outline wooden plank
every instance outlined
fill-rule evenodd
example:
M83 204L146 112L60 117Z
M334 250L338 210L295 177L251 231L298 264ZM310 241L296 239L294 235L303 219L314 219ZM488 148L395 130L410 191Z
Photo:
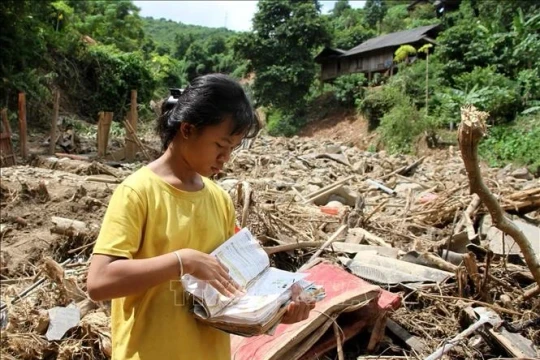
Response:
M98 114L98 126L96 139L97 141L97 149L98 157L101 157L105 155L106 151L103 146L104 142L103 140L104 132L103 130L104 126L104 113L105 112L101 111Z
M129 115L128 117L128 121L131 126L133 133L131 134L130 132L126 133L126 161L134 161L137 148L137 146L135 143L135 139L137 132L138 113L137 112L137 90L131 90L131 103Z
M11 138L11 130L8 119L7 110L5 107L1 112L3 132L0 133L0 166L12 166L16 165L16 158L13 150L13 146Z
M7 109L5 107L1 112L2 124L4 128L4 129L2 132L9 134L10 136L12 132L11 131L10 125L8 119Z
M56 149L57 127L59 111L60 94L59 90L55 90L54 97L54 103L53 116L51 120L50 136L49 145L49 155L54 155Z
M26 100L25 93L21 92L18 97L18 108L19 114L18 112L20 135L20 141L21 157L25 160L27 159L28 155L27 129L26 106Z
M136 134L128 121L124 121L124 124L128 133L130 134L131 139L133 139L135 144L143 154L148 161L152 161L150 156L147 152L144 146L141 142L137 137ZM127 147L126 149L126 159L127 157Z
M114 112L100 112L98 116L99 116L98 123L98 132L97 136L98 148L98 157L102 157L106 155L107 151L109 137L110 129L112 123Z

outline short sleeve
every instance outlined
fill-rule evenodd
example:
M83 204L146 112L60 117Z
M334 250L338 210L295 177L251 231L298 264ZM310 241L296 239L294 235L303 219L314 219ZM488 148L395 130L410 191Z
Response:
M112 195L102 223L99 235L93 250L93 254L102 254L132 259L139 249L146 217L146 207L138 193L130 187L121 183L115 190Z
M228 217L227 215L228 220L228 224L227 229L229 237L233 236L235 234L236 222L236 213L233 201L229 194L225 193L227 207Z

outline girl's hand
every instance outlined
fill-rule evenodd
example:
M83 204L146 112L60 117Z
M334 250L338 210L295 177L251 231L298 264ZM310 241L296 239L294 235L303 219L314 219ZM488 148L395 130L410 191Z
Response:
M292 302L288 304L287 310L280 323L287 324L291 324L305 320L309 317L309 313L315 306L315 302L310 300L302 299L301 296L303 290L300 285L295 284L291 287L292 297Z
M199 251L191 249L183 249L177 251L181 258L184 270L184 274L189 274L203 281L207 281L219 292L225 296L230 297L238 296L243 294L239 285L231 277L227 268L215 257Z

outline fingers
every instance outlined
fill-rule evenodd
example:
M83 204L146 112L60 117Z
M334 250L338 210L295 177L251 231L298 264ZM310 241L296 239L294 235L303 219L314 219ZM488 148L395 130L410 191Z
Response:
M212 285L215 289L217 291L221 294L229 298L234 297L234 293L230 291L226 285L224 283L217 280L212 280L211 283Z
M241 286L234 280L230 274L229 269L221 262L219 258L216 257L217 263L219 264L218 275L222 281L222 284L229 289L230 289L230 291L234 293L239 292L243 292L243 290ZM232 286L232 289L229 288Z
M293 302L297 302L300 298L300 296L303 290L301 286L297 283L296 283L291 286L291 298Z
M229 272L229 271L228 267L223 264L220 259L216 256L215 258L218 263L224 272L228 274Z
M302 315L302 320L304 320L308 319L311 309L312 309L310 304L306 303L304 303L302 307L303 310Z
M224 275L220 273L216 277L212 282L212 284L216 290L225 296L230 297L242 296L245 293L240 290L240 286L234 282L228 274Z

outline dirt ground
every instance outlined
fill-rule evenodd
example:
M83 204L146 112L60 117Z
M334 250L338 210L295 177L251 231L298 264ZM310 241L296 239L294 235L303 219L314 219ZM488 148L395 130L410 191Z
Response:
M117 183L144 163L142 157L130 164L110 162L106 170L98 163L68 159L52 159L42 154L47 150L41 145L46 134L33 134L30 144L30 153L34 154L26 165L0 168L1 255L0 270L2 291L6 297L14 295L33 283L43 271L43 260L51 256L58 264L68 259L75 259L74 270L79 276L77 283L81 290L86 290L84 269L77 270L76 265L84 266L92 250L92 237L78 236L62 236L52 233L53 216L84 222L89 229L98 229L110 197ZM320 121L307 125L296 140L259 138L257 147L240 154L232 160L233 164L226 168L229 177L245 178L251 181L255 190L267 188L269 183L275 184L275 189L266 193L267 199L260 199L260 209L271 208L277 215L276 204L285 205L290 194L280 190L288 182L303 179L303 194L311 192L310 187L322 185L354 173L360 177L377 172L377 176L390 173L398 167L410 164L413 158L399 155L390 156L373 153L377 145L376 135L368 131L367 122L353 112L341 110L330 112ZM107 352L106 319L96 319L87 343L84 325L78 331L83 333L73 336L73 342L52 345L29 335L34 330L32 322L36 322L36 309L23 309L28 324L19 326L20 348L11 343L10 353L25 352L24 359L36 358L50 351L58 359L78 358L75 350L94 353L92 359L102 359ZM393 216L406 230L409 241L407 247L421 249L422 245L418 240L425 240L428 220L417 224L415 231L409 231L405 225L405 213L415 207L418 214L422 216L421 205L416 206L412 192L408 189L398 196L404 204L391 206L395 198L383 197L377 189L367 189L359 184L356 192L366 195L366 205L373 216L371 229L387 236L404 239L390 229L376 226L385 222L384 217ZM421 187L423 181L436 181L436 187L426 186L421 190L438 192L441 201L456 202L455 209L465 209L469 199L452 197L455 192L466 193L465 173L459 168L452 149L424 151L431 157L429 165L422 164L422 178L415 179ZM459 324L453 323L452 328L445 328L444 323L456 315L440 308L437 301L417 298L405 304L401 319L414 330L416 315L407 311L418 308L421 302L428 301L430 310L421 317L429 325L428 317L438 313L440 327L429 332L438 336L433 343L456 332ZM325 239L339 223L314 209L317 215L309 215L300 207L301 216L312 219L293 225L300 229L300 223L318 224L317 219L322 218L323 226L310 231L318 241ZM329 149L337 143L343 146L344 159L357 159L346 165L327 158L309 158L304 155L322 148ZM515 191L526 191L540 186L537 180L527 183L515 179L510 182L506 179L502 182L509 188L513 186ZM439 225L429 219L430 226L446 237L451 231L451 219ZM144 140L153 148L159 148L156 136L147 135ZM376 214L382 201L390 202L385 214ZM83 139L84 145L92 151L94 139ZM268 154L268 148L282 154L283 160ZM443 175L451 161L457 171ZM439 222L437 209L434 205L430 214ZM536 309L531 301L527 313L532 315ZM261 216L252 214L255 228ZM458 187L452 177L458 175L461 183ZM123 139L111 139L112 143L121 145ZM30 340L33 345L30 350L23 350ZM531 337L538 343L540 331ZM109 182L96 181L96 177L109 180ZM53 296L42 292L35 296ZM500 277L510 281L506 273ZM282 216L291 211L288 206ZM319 164L327 167L326 174ZM303 236L310 233L302 228ZM242 207L238 206L238 213L242 214ZM56 299L49 302L60 305ZM399 186L399 180L391 186ZM447 211L442 204L440 210ZM239 174L245 169L246 175ZM540 214L533 215L539 220ZM456 210L452 209L451 218ZM350 342L347 346L356 346Z

